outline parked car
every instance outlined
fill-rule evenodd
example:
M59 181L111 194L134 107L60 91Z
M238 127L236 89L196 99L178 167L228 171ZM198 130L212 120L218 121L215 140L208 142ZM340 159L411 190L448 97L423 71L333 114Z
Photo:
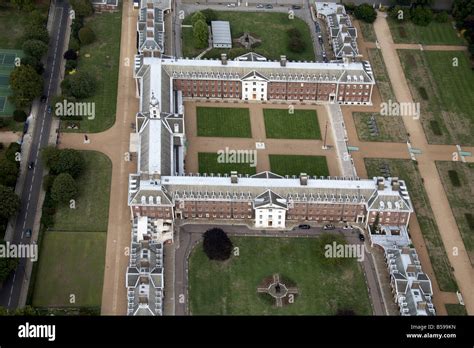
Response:
M301 9L302 7L299 5L292 5L292 9L297 10Z
M257 4L256 7L257 8L261 9L265 7L264 6L263 4Z
M231 4L227 4L227 7L236 7L236 4L234 3L229 3Z
M359 237L358 235L360 241L365 241L365 236L361 233L359 233Z
M334 230L335 228L336 227L332 224L327 224L323 226L323 229L326 230Z
M31 229L26 229L25 232L25 237L27 238L31 238L32 233Z
M28 167L29 169L33 169L34 167L34 163L32 160L30 163L29 161Z
M300 229L310 229L311 227L310 225L306 224L301 224L297 227Z
M266 7L264 8L269 9L273 9L273 5L269 4L268 4L264 6Z
M352 229L352 226L348 225L344 225L343 228L343 230L347 230Z

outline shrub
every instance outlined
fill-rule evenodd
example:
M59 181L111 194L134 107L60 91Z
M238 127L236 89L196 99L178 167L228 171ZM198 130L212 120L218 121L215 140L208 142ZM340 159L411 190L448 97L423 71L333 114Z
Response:
M25 33L23 39L23 41L32 40L39 40L45 43L46 44L48 44L49 40L49 34L45 26L32 23L29 23L25 28Z
M67 60L75 60L77 59L77 55L76 50L70 49L64 53L64 59Z
M92 96L95 92L96 88L96 77L86 72L79 72L75 74L68 77L62 81L61 86L64 95L73 97L79 99L87 98Z
M66 71L70 71L75 69L77 66L77 61L75 60L67 60L65 66Z
M72 21L71 26L71 35L73 39L79 40L79 31L84 25L84 19L83 17L79 17L75 16L77 17Z
M13 119L17 122L25 122L27 118L27 114L22 110L15 110L13 113Z
M466 213L465 216L466 219L469 227L471 229L469 230L474 230L474 216L472 214L468 213Z
M91 28L87 27L84 27L79 30L78 36L81 43L82 44L86 45L90 44L95 41L95 34Z
M449 170L448 173L449 177L451 182L454 187L459 187L461 186L461 182L459 178L458 174L456 170Z
M54 175L50 174L43 176L43 187L44 191L49 192L53 184L54 180L57 177Z
M94 10L92 4L90 0L69 0L70 6L74 9L76 18L77 17L86 17L92 15Z
M421 86L421 87L418 88L419 93L421 97L425 100L428 100L429 98L425 88Z
M434 135L441 136L443 134L440 126L438 121L436 120L431 120L430 122L430 126L432 130Z
M74 37L71 37L69 43L69 49L75 51L73 52L78 52L80 49L80 43L78 39Z
M53 184L51 188L51 198L56 202L61 204L65 204L69 203L71 199L74 199L77 195L78 191L77 184L72 176L67 173L62 173L57 176L54 180Z

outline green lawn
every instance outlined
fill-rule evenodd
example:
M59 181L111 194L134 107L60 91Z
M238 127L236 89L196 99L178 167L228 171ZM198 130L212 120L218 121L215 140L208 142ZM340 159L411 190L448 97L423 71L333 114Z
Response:
M321 139L320 131L317 114L316 110L294 110L291 114L288 109L264 109L264 116L266 135L267 138L287 139Z
M470 258L472 264L474 264L474 228L470 226L465 214L474 214L474 197L472 194L472 189L474 186L474 164L470 163L439 161L436 161L436 165L438 170L454 216L463 239L464 245ZM455 171L459 180L459 187L454 186L449 176L449 171Z
M298 60L315 61L310 29L304 21L298 18L290 19L287 13L254 12L220 11L216 11L217 16L217 20L230 21L231 34L233 39L242 36L244 32L248 32L262 40L261 44L253 50L271 60L279 60L281 55L286 55L289 60ZM298 28L302 35L302 40L306 45L303 53L293 53L288 50L288 41L287 30L292 28ZM215 57L217 50L220 53L227 52L230 59L244 53L234 42L233 49L224 49L216 50L210 55ZM189 35L189 29L183 33L183 47L193 46L192 35ZM182 24L190 24L191 20L191 16L187 16ZM182 54L190 54L195 53L191 50L185 49Z
M458 35L451 22L443 23L439 23L435 21L431 22L428 26L418 26L408 21L401 22L389 18L388 22L394 42L397 43L419 43L427 45L464 45L466 44L465 40Z
M448 313L448 315L457 316L463 316L467 315L467 313L465 308L466 307L460 304L445 304L446 309Z
M317 252L320 243L318 239L275 238L253 237L232 237L233 245L239 248L239 256L234 256L229 260L224 262L210 261L202 250L202 244L197 245L190 257L189 276L189 297L191 313L195 315L303 315L308 314L333 315L340 309L352 309L356 314L363 315L372 314L363 273L360 264L353 258L341 265L326 265L321 262L323 255ZM256 290L264 278L270 277L275 273L279 273L281 277L289 279L298 287L299 293L292 304L277 309L263 294L257 294Z
M280 175L294 175L298 176L302 173L305 173L311 176L329 176L329 171L327 165L326 156L315 156L293 155L269 155L271 171Z
M233 137L252 138L249 110L246 108L231 108L209 107L197 107L197 136L218 137Z
M474 73L470 68L469 60L465 52L457 51L450 52L432 51L399 50L398 53L400 57L405 74L409 82L410 90L415 100L421 104L421 121L428 139L430 143L443 144L450 144L473 145L474 123L474 115L472 111L474 107ZM459 67L453 66L453 58L458 58Z
M120 49L120 45L122 17L121 11L114 13L105 13L95 14L91 17L87 19L86 25L90 26L96 34L96 39L94 43L81 47L80 56L78 63L78 71L86 71L97 77L98 83L97 89L94 96L80 101L95 102L95 118L91 120L84 118L80 123L80 129L75 131L84 132L100 132L109 128L114 124L116 117L116 111ZM67 121L63 123L64 131L71 131L66 128L68 123ZM90 58L85 56L90 54Z
M54 220L54 225L52 229L60 231L102 232L107 231L109 207L110 187L110 183L112 172L112 164L109 158L105 155L101 153L93 151L81 151L85 159L86 164L86 168L84 172L77 180L79 190L79 194L76 200L76 209L72 209L67 206L58 207Z
M223 175L226 174L230 175L230 171L236 171L240 174L249 174L251 175L256 173L256 166L251 166L252 162L256 164L256 158L248 156L242 157L242 161L249 159L249 161L244 163L219 163L219 155L216 153L206 153L198 152L199 169L199 173L215 174L219 174ZM234 162L229 156L230 161Z
M457 290L456 282L452 272L450 263L448 258L432 210L418 169L412 160L392 159L370 159L366 158L364 159L368 177L381 176L382 174L379 170L380 165L384 163L388 164L392 176L405 180L409 194L414 205L416 216L418 220L434 271L441 290L453 292Z
M42 242L34 294L32 304L36 307L63 307L100 306L102 297L102 289L104 273L106 242L106 233L102 232L95 233L87 232L45 232ZM70 302L71 295L75 295L75 303Z
M368 49L368 55L375 77L376 84L381 96L382 101L387 102L390 100L395 103L396 98L392 88L391 82L380 50L376 49Z
M376 40L376 35L374 29L374 27L372 23L367 23L361 20L358 21L358 22L360 26L363 38L365 42L375 42Z

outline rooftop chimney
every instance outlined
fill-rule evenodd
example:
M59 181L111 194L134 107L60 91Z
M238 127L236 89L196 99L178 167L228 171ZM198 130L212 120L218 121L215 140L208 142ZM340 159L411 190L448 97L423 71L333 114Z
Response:
M285 67L287 62L287 59L285 55L281 55L280 58L280 65L283 67Z
M238 182L238 178L237 171L231 171L231 183L233 184L237 184Z
M380 190L384 190L385 186L385 181L383 177L378 177L377 180L377 189Z
M392 190L395 191L399 191L400 189L400 183L398 179L398 177L393 177L392 180Z
M227 65L227 55L226 53L222 53L221 56L221 61L222 65Z
M308 175L305 173L301 173L300 176L300 185L305 186L307 186L308 180Z

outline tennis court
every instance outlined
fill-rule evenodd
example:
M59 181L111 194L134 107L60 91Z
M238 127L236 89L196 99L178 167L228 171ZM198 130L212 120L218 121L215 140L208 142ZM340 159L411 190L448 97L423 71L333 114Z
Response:
M11 93L9 86L9 77L11 72L15 67L15 62L17 57L22 57L23 55L22 51L18 50L0 49L0 116L11 116L14 110L14 105L8 100Z

